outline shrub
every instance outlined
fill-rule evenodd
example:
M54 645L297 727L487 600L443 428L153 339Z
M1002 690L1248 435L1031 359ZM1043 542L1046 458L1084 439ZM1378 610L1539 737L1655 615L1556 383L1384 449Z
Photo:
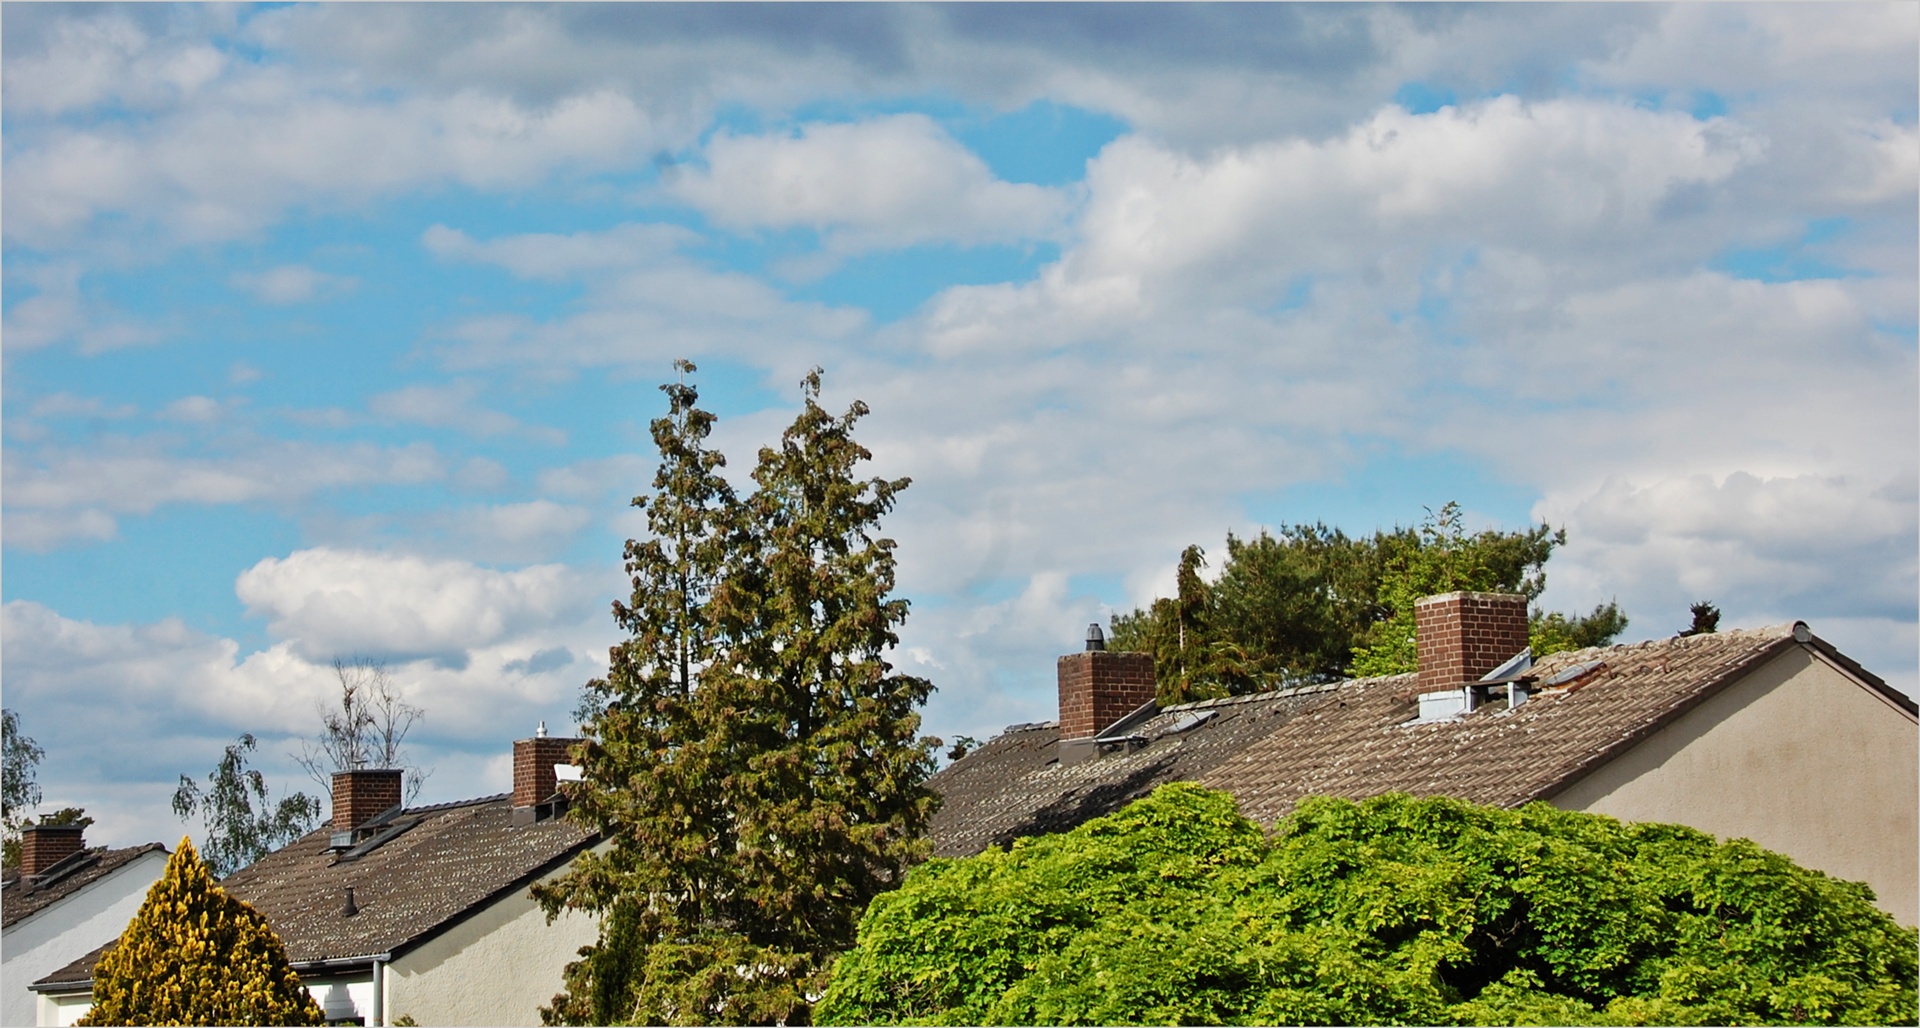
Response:
M1029 839L972 858L930 861L872 904L814 1013L821 1023L1141 1024L1408 1023L1515 1024L1914 1023L1916 1014L1916 935L1876 908L1865 885L1830 878L1744 840L1722 843L1684 826L1630 823L1533 804L1515 811L1393 794L1358 803L1321 798L1305 801L1268 837L1238 813L1231 796L1181 782L1066 834Z
M209 1025L213 1024L318 1025L324 1022L322 1010L303 987L287 961L283 945L258 911L220 890L189 840L184 838L132 921L95 967L92 1007L80 1025Z

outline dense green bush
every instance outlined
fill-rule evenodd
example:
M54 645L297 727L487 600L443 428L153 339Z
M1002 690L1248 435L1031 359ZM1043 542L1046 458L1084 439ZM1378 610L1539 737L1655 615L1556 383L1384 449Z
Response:
M183 838L160 879L152 886L138 913L96 966L92 1006L82 1025L320 1025L324 1015L289 965L283 946L259 912L220 889L188 839Z
M972 858L930 861L869 907L856 948L841 958L815 1014L821 1023L1162 1024L1412 1023L1549 1024L1914 1023L1916 1015L1916 935L1873 906L1866 886L1829 878L1743 840L1725 843L1683 826L1630 823L1533 804L1516 811L1393 794L1362 802L1308 799L1267 838L1224 794L1175 783L1107 818Z

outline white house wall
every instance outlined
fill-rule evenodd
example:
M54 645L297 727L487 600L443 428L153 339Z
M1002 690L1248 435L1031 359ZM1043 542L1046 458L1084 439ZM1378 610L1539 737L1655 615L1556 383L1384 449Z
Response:
M0 979L5 982L0 1005L0 1024L25 1026L39 1023L39 1003L27 986L118 936L134 917L153 883L161 876L169 855L156 850L142 855L56 903L8 927L0 939Z
M1794 646L1551 800L1558 808L1602 813L1624 819L1683 823L1723 838L1742 837L1839 878L1866 882L1874 889L1879 905L1909 927L1920 920L1920 735L1915 718L1805 646Z
M578 958L578 949L598 941L597 920L586 914L564 913L550 924L525 887L499 900L441 934L395 959L386 971L386 1017L389 1022L407 1015L420 1024L453 1024L478 1026L542 1024L538 1009L562 990L564 965Z

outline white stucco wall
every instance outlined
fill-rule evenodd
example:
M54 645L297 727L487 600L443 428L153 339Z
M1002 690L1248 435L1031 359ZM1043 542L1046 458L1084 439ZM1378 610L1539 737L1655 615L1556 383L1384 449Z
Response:
M421 1025L540 1025L539 1009L562 990L564 965L578 958L578 949L598 940L598 920L587 914L565 913L548 924L542 911L523 887L397 959L386 969L386 1019L410 1016Z
M169 855L156 851L144 854L49 907L5 929L0 944L0 1025L22 1026L39 1024L39 1002L27 986L118 936L136 914L150 887L161 876Z
M374 995L373 972L369 970L350 975L333 977L311 975L302 975L302 985L321 1007L328 1021L347 1020L361 1017L366 1024L373 1025Z
M1743 837L1834 876L1869 883L1881 907L1910 927L1920 921L1920 729L1914 717L1805 646L1795 645L1612 762L1551 799L1556 807L1606 814L1628 820L1682 823L1724 838Z
M61 996L36 996L36 1016L31 1023L37 1026L54 1026L65 1028L73 1025L91 1009L91 994L81 993Z

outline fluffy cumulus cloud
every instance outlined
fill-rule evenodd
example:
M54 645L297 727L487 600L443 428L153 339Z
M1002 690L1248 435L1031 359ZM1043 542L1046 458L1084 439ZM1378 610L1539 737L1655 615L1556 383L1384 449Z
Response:
M705 167L684 170L669 179L669 190L702 211L717 224L736 230L807 228L820 232L831 251L846 252L938 242L972 245L1047 237L1057 230L1066 212L1066 197L1058 190L997 180L982 159L955 141L925 114L901 114L853 124L809 124L790 135L717 135L703 150Z
M240 575L234 588L251 614L267 617L271 634L292 641L301 654L323 660L352 655L404 658L431 658L449 666L464 667L472 650L583 615L580 575L560 565L543 565L510 572L485 569L464 562L316 548L262 561Z

